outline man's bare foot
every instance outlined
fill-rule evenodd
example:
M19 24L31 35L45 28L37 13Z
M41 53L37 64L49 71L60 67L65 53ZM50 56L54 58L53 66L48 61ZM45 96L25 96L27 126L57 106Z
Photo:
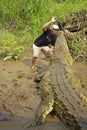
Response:
M35 66L31 66L32 69L35 69Z

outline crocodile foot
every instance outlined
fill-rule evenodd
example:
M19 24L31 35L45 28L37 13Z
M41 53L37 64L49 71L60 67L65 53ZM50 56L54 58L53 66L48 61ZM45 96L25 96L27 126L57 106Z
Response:
M28 128L40 125L44 123L45 121L45 119L43 118L39 118L35 119L32 121L28 123L24 126L25 129Z

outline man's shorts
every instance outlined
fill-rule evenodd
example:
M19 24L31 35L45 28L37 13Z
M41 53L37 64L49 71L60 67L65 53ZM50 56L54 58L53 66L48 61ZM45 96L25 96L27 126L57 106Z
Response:
M38 57L41 51L42 51L45 56L47 57L51 56L50 55L49 51L50 53L50 48L47 46L39 47L34 44L33 45L33 57Z

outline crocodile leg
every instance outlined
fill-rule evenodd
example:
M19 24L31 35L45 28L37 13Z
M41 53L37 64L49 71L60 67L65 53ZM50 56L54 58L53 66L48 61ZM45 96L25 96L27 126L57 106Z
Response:
M36 122L36 125L38 123L39 124L44 123L45 119L46 121L46 116L53 110L54 104L54 98L53 100L52 96L48 95L50 96L48 96L40 103L37 114L36 115L36 120L35 118Z
M46 118L47 115L53 110L54 104L54 98L52 90L52 88L51 88L49 83L47 82L42 83L42 80L41 82L41 87L40 85L41 91L42 100L40 104L41 105L39 105L36 113L36 117L35 117L34 121L33 121L26 126L28 127L35 126L41 124L45 122Z

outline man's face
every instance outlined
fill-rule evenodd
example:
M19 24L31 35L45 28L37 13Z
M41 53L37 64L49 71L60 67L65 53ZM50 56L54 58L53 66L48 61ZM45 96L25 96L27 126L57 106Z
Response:
M52 35L56 35L58 32L59 31L55 29L51 29L51 31Z

